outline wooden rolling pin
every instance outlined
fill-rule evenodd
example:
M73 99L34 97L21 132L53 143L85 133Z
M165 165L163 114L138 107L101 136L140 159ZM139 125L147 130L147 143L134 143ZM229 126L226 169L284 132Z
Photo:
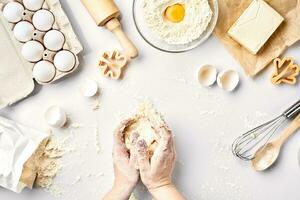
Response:
M104 26L113 33L114 33L116 37L117 37L123 48L127 53L130 58L134 58L138 56L138 51L134 44L131 41L124 32L118 19L120 15L120 11L117 6L114 2L113 0L81 0L81 1L95 21L98 26Z

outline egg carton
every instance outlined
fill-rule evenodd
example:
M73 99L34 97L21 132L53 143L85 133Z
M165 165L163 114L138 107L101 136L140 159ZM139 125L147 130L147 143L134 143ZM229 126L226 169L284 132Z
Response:
M8 32L18 54L27 62L24 67L30 67L32 74L32 78L36 80L36 82L42 85L49 84L73 72L77 69L79 64L78 55L83 49L83 48L76 36L70 23L60 4L59 0L0 0L0 16L1 22Z

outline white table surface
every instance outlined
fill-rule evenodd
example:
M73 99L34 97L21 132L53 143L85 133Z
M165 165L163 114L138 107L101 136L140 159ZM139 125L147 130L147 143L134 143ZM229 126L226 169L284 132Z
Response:
M122 20L124 28L140 50L140 56L130 64L122 81L114 81L103 77L96 66L100 55L104 51L120 47L115 38L106 30L96 27L79 0L61 0L63 6L85 48L81 59L80 70L64 80L52 85L37 88L33 95L15 105L1 111L0 114L24 124L40 130L49 130L43 118L45 109L51 105L58 105L64 108L73 122L82 124L82 128L74 129L54 130L54 134L61 138L70 137L69 145L75 149L73 152L67 152L63 159L64 166L55 179L53 186L49 192L36 188L32 191L26 190L21 194L15 194L0 188L0 200L48 200L52 199L77 200L96 200L103 196L109 189L113 180L112 161L111 154L113 130L123 116L129 116L143 99L152 99L157 109L163 113L167 122L173 130L175 136L178 155L178 159L174 175L174 180L179 189L189 199L202 200L262 200L266 199L279 200L285 199L296 200L300 199L300 171L297 158L297 154L300 147L300 134L293 136L284 147L278 163L273 169L263 173L257 173L251 168L249 163L245 163L234 158L230 151L230 146L234 138L246 131L251 127L277 115L293 103L299 98L299 85L274 87L269 80L273 69L266 70L261 75L254 79L246 77L242 69L237 62L233 59L216 38L212 37L201 46L189 52L180 54L170 54L157 51L144 42L134 27L131 11L132 1L116 1L123 13ZM221 69L235 68L241 75L241 85L235 93L227 93L215 86L209 89L199 87L196 77L197 69L202 65L207 63L212 64ZM97 80L101 88L101 105L99 111L93 111L91 107L91 101L82 97L79 91L80 84L87 78ZM289 50L285 55L294 56L300 64L299 43ZM150 199L145 190L139 186L136 191L137 199ZM101 151L97 154L95 129L98 125L100 133L99 138ZM78 178L82 179L76 182Z

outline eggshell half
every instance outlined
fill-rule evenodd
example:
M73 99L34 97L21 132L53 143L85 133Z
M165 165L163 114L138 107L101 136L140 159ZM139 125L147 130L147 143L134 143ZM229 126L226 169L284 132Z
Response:
M201 85L207 87L211 86L216 82L217 76L217 70L214 66L210 65L205 65L201 67L200 68L198 72L198 80Z
M32 22L35 28L41 31L47 31L51 29L54 23L55 19L54 20L54 15L49 10L43 9L41 10L39 10L33 15Z
M20 3L16 2L10 2L6 4L3 9L3 15L6 20L11 23L16 23L22 20L22 16L24 11L24 8Z
M38 81L44 83L50 82L55 76L56 71L54 66L51 62L47 61L40 61L34 65L33 70L33 77Z
M26 60L30 62L36 62L42 59L44 50L44 48L42 44L36 41L29 41L25 43L22 48L21 53Z
M88 79L86 80L85 80L80 89L83 96L87 97L91 97L95 96L98 92L98 86L97 82L93 80Z
M43 39L44 42L44 46L48 49L52 51L56 51L61 50L65 42L65 38L63 33L57 30L49 30L45 35Z
M21 42L26 42L32 39L34 30L34 28L32 24L26 21L21 21L17 23L14 28L13 31L15 38Z
M76 61L75 55L71 52L67 50L61 50L63 51L59 51L54 57L54 64L55 66L59 71L66 72L70 71L75 67Z
M23 5L24 5L26 9L33 11L36 11L42 8L44 1L45 0L23 0Z
M234 70L223 70L225 71L220 72L217 79L218 86L223 89L229 92L235 90L239 83L239 77L238 73Z
M61 128L65 125L67 121L67 117L65 111L61 108L58 106L52 106L48 108L45 113L45 119L48 124L49 125L53 127L60 128Z

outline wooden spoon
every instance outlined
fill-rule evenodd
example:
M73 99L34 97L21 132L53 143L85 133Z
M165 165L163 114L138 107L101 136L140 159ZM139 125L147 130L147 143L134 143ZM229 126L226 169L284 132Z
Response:
M280 137L272 142L269 143L262 147L255 153L255 157L252 161L252 165L254 169L258 171L262 171L268 168L273 165L273 164L277 159L280 152L281 148L284 143L292 134L296 132L300 126L300 113L289 125L284 131Z

